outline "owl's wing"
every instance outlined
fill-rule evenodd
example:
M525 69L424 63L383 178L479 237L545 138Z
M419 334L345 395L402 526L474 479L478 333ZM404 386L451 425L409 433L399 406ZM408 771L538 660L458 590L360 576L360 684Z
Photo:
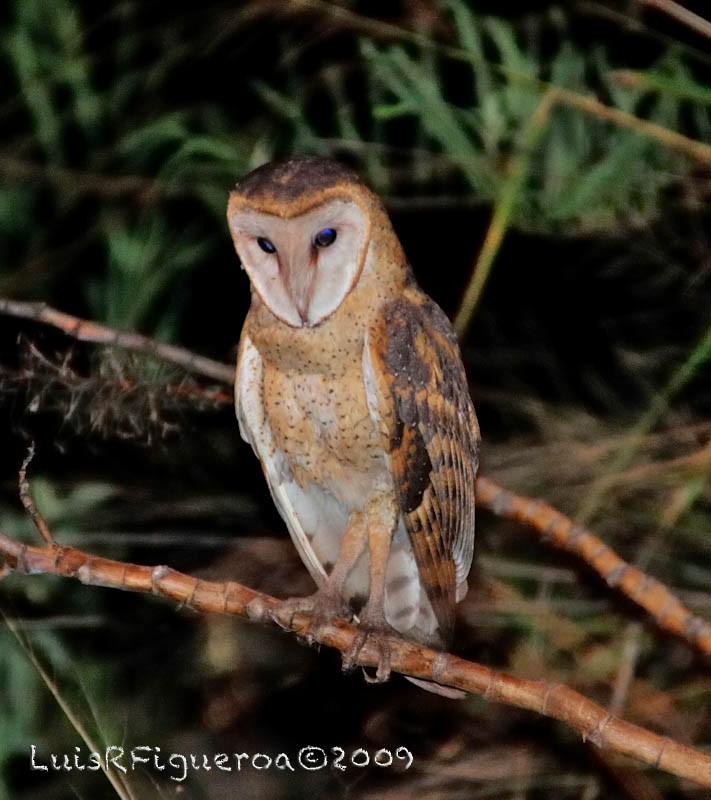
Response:
M388 303L378 321L369 331L364 356L364 373L370 413L380 430L389 459L397 497L418 567L420 577L435 612L445 643L451 635L455 604L466 594L466 580L471 564L474 538L475 482L478 460L479 430L463 367L455 334L447 317L433 301L413 286L405 290L402 297Z

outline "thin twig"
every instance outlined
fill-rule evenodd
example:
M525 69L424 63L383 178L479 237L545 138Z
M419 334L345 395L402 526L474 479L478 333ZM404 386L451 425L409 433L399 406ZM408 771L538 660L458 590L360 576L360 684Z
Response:
M86 194L94 194L107 198L117 198L140 195L145 199L156 198L167 195L172 196L180 194L188 195L193 187L177 186L166 183L162 183L136 175L126 175L114 176L85 171L72 170L52 165L46 165L9 157L0 157L0 174L5 180L37 184L47 183L62 191Z
M599 119L603 119L623 128L631 130L643 136L657 141L664 146L673 149L702 164L711 164L711 145L685 136L656 123L641 118L615 107L609 106L589 95L557 87L552 90L557 96L557 100L566 105L577 108Z
M38 510L31 496L29 484L27 477L27 470L35 454L35 444L33 440L28 448L28 452L21 466L19 473L19 494L21 502L41 536L48 545L54 545L55 543L52 535L44 519Z
M626 755L701 785L711 787L711 756L613 716L603 708L568 687L515 677L460 658L400 639L371 636L360 651L357 661L360 666L378 667L383 643L390 649L392 671L431 681L539 713L568 724L596 746ZM74 578L87 585L108 587L158 595L205 613L221 613L245 617L261 623L273 622L270 614L279 600L233 582L210 582L183 574L165 566L150 567L101 558L73 548L28 546L0 533L0 553L8 569L31 575L45 574ZM351 648L359 629L343 620L337 619L319 629L318 642L346 654ZM310 615L299 613L288 623L282 619L279 624L298 636L305 636L309 631Z

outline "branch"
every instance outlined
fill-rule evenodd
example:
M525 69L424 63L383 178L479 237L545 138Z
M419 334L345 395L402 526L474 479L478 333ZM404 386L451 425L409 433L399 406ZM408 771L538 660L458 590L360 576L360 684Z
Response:
M122 331L90 321L84 320L56 310L43 303L32 303L16 301L0 298L0 313L17 318L27 319L59 329L68 336L82 342L96 343L119 347L126 350L149 355L182 368L189 372L196 373L225 384L234 384L235 371L233 367L196 354L186 349L163 343L137 333Z
M457 657L396 638L388 638L392 669L396 672L446 685L496 701L531 710L566 723L598 747L623 754L704 786L711 787L711 756L613 716L600 706L565 686L518 678ZM198 579L164 566L151 567L101 558L73 548L49 544L43 547L28 546L0 533L0 555L4 562L3 574L14 571L30 575L47 574L77 579L85 584L153 594L172 600L201 612L231 614L264 623L273 622L269 613L279 601L235 582L215 582ZM350 649L358 632L357 628L343 620L337 619L323 627L318 636L319 643L345 653ZM366 641L356 660L359 665L377 667L381 653L377 637L373 636ZM298 613L288 625L282 619L278 624L296 635L305 636L309 628L310 615Z
M7 181L37 184L49 184L61 191L71 193L93 194L106 198L120 198L128 196L141 199L145 203L149 200L157 199L167 196L189 195L193 187L152 180L139 175L111 175L88 171L72 170L60 167L55 164L47 165L5 156L0 158L0 175Z
M658 627L682 638L705 654L711 654L711 623L692 613L665 585L626 562L597 537L543 501L518 495L480 475L476 483L477 504L499 516L523 523L539 533L542 540L583 560L612 588L616 589L650 614ZM33 321L54 327L76 340L116 346L129 351L148 354L189 371L230 386L234 383L235 371L233 367L195 354L186 349L161 343L142 335L118 330L57 311L41 303L27 303L0 298L0 314ZM232 398L216 394L215 402L232 402Z
M519 496L484 477L478 477L476 485L476 502L500 516L524 523L538 532L543 540L582 559L612 588L618 590L651 615L658 627L683 638L707 655L711 655L711 623L694 614L662 583L626 562L596 536L542 500Z
M641 0L641 4L657 9L689 27L692 30L711 39L711 22L685 8L672 0Z

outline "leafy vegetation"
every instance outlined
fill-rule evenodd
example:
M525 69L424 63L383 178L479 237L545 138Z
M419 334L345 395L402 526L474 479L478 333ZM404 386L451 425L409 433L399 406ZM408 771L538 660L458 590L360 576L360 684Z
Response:
M406 5L386 21L359 12L366 4L244 2L239 4L92 4L78 0L12 0L0 30L1 117L6 132L0 147L0 295L46 301L64 310L180 343L229 360L248 299L246 283L239 283L223 216L227 192L238 177L269 158L306 152L334 155L352 162L391 207L419 277L451 313L459 307L464 354L485 433L485 471L513 489L541 496L586 520L614 547L678 589L700 613L708 613L711 450L708 311L711 295L706 148L711 140L711 65L691 34L662 40L651 30L589 20L580 8L498 17L477 13L469 1ZM344 684L333 661L294 654L290 644L262 633L181 618L168 606L15 575L0 582L2 611L21 622L19 634L0 629L0 798L37 796L36 786L23 791L28 741L70 752L80 741L70 717L58 708L28 653L33 650L82 722L105 742L151 735L179 746L186 741L275 748L312 734L361 744L419 737L420 783L401 784L428 796L471 796L471 782L490 797L618 797L616 780L601 778L563 733L477 702L457 708L414 704L408 692ZM76 349L42 331L0 319L0 399L3 415L1 532L28 540L35 534L16 500L16 473L29 437L39 441L32 493L57 537L68 544L83 535L98 550L195 571L214 558L238 578L250 559L226 556L209 537L280 529L251 456L239 448L233 417L213 404L165 409L156 399L173 377L146 361ZM709 742L708 672L684 649L630 619L602 587L486 516L477 543L481 568L457 645L461 653L510 671L572 684L607 703L627 691L624 715L678 738ZM252 796L358 792L354 785L302 781L296 790L262 775ZM685 800L701 795L655 774L659 793ZM17 355L17 332L35 342L33 363ZM491 764L492 780L476 772L470 753ZM280 566L262 570L286 594ZM75 789L56 780L52 797L75 796ZM130 403L117 403L117 386L136 390ZM331 696L344 699L338 716L332 712ZM204 796L220 796L206 777ZM93 425L95 412L112 424Z
M440 156L463 177L468 195L481 201L496 201L509 181L511 157L532 145L521 136L548 90L601 95L611 107L676 131L687 118L686 134L701 141L711 141L711 104L706 86L694 77L683 48L671 46L649 68L635 72L618 70L603 44L584 50L562 37L551 53L543 53L538 36L524 42L511 24L499 18L478 15L462 0L446 3L454 27L455 45L440 46L434 40L417 38L417 43L379 44L368 38L360 41L369 117L359 126L357 105L344 96L345 70L329 72L323 88L337 114L326 122L338 142L346 142L361 153L364 141L375 146L402 147L401 128L386 123L413 120L412 143L428 149L415 157L426 165L418 171L423 184L433 180L442 167ZM564 96L542 125L543 129L528 156L535 165L517 193L515 224L519 228L578 234L649 223L658 212L661 194L685 168L685 159L665 143L570 105ZM295 140L314 148L326 149L328 141L317 124L311 124L291 94L278 96L272 89L262 87L263 97L291 123ZM387 171L370 169L382 191L394 190Z

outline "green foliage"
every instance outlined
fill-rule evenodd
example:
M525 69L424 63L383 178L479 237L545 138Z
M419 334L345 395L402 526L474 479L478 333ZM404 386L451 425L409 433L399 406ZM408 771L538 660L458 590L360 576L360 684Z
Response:
M117 8L92 25L113 32L98 51L77 5L69 0L50 5L40 0L14 0L1 51L17 91L10 113L20 129L3 153L32 179L5 182L0 189L0 290L43 295L59 274L72 274L88 258L93 265L81 313L174 339L185 299L180 290L190 272L213 257L224 234L224 198L236 177L275 154L275 126L265 119L236 132L228 114L214 104L177 106L161 99L187 43L180 29L164 31L165 46L147 63L144 37ZM679 156L659 142L559 103L552 111L534 145L521 136L545 92L550 86L601 97L610 105L675 130L706 140L711 139L711 96L695 78L683 51L671 46L654 67L638 73L620 71L602 46L584 52L567 37L564 24L556 17L559 43L543 52L540 33L525 36L509 22L476 14L464 0L450 0L445 9L454 47L418 33L386 45L364 37L359 46L360 66L327 63L317 80L290 67L281 88L262 80L240 83L239 93L256 90L268 115L277 120L288 151L328 153L349 148L359 160L367 180L380 192L396 193L402 184L394 167L406 159L408 179L431 193L461 177L459 189L478 201L494 203L505 194L513 157L532 146L525 178L515 186L510 223L520 228L572 233L607 230L652 219L658 208L660 192L684 166ZM73 243L68 249L64 238L77 221ZM100 70L107 61L113 65L109 82ZM37 258L52 266L36 270Z
M64 631L54 629L53 614L33 619L29 612L24 621L10 622L0 613L0 725L0 800L12 797L7 782L7 766L14 757L25 766L28 762L31 743L40 751L55 752L58 743L63 747L81 743L73 722L71 707L82 709L78 719L94 728L113 719L99 704L100 724L96 717L97 712L90 698L108 697L112 691L113 672L105 666L78 656L66 646ZM53 483L41 477L32 477L33 499L55 536L64 541L64 534L76 533L78 526L116 493L116 489L105 483L85 481L64 492ZM76 587L68 591L63 580L27 581L13 576L3 583L4 597L0 612L11 614L10 607L19 606L46 609L71 606L67 598L76 594ZM29 517L22 509L0 513L0 531L24 541L36 542L37 533ZM79 601L77 622L87 617L86 601ZM57 698L68 707L59 709Z
M363 122L352 102L346 102L334 66L324 73L323 90L333 112L328 127L311 118L298 99L305 92L282 94L260 83L259 89L265 101L291 125L293 139L302 146L322 152L334 146L350 148L362 158L384 148L392 154L403 148L403 121L416 128L410 139L414 174L427 184L442 176L442 158L464 179L469 196L491 204L503 194L510 176L511 159L531 144L522 134L548 89L555 88L598 98L610 106L677 132L686 126L685 134L703 141L711 139L711 101L708 88L696 81L682 49L671 46L653 67L638 73L620 72L603 46L583 51L561 33L559 44L550 54L543 55L540 39L532 35L526 41L508 21L476 14L464 0L451 0L447 5L457 46L451 48L417 36L389 45L362 38L360 50L370 117ZM658 211L661 190L686 168L686 162L666 144L559 101L545 122L533 152L526 154L532 166L517 195L514 223L518 228L570 234L615 229L622 225L649 222ZM381 168L375 186L391 193L397 184Z
M645 435L655 428L669 408L675 396L690 384L711 361L711 325L704 332L700 339L673 373L664 387L655 394L646 411L631 429L627 440L615 453L598 480L581 502L575 518L584 524L602 505L605 495L609 492L615 481L624 470L629 467ZM699 500L708 478L703 472L700 478L692 476L684 486L685 498L681 508L689 509Z
M10 793L5 778L5 766L15 756L29 756L29 742L42 746L46 741L38 725L46 700L40 678L10 630L3 624L0 628L0 684L4 688L0 695L0 740L4 744L0 750L0 798L10 798ZM71 669L70 660L58 637L48 631L38 633L36 640L39 647L56 664L62 664L65 669Z
M12 622L0 627L0 684L4 687L0 697L0 735L3 746L0 750L0 800L12 797L6 777L6 766L16 757L23 766L29 764L30 746L34 745L39 753L54 752L82 744L86 749L88 742L83 738L88 735L101 746L113 741L119 741L123 732L115 721L115 717L100 704L96 704L96 699L109 697L113 689L111 671L93 661L79 658L64 645L61 632L53 630L49 621L45 629L17 630Z
M171 60L161 51L153 64L146 65L140 39L130 25L115 25L114 36L101 52L89 48L85 24L78 6L68 0L49 5L41 0L15 1L1 51L18 90L11 110L21 133L5 146L3 155L21 175L24 169L32 179L0 186L0 291L21 291L22 295L46 294L46 286L59 273L85 269L84 258L95 262L97 252L103 257L93 269L80 312L121 327L139 328L174 339L182 305L185 276L214 254L217 237L209 234L218 226L223 233L225 197L236 177L272 154L252 131L235 134L227 117L215 108L172 108L160 100L163 85L170 77ZM52 263L51 276L27 267L40 255ZM101 65L113 60L113 81L102 83ZM108 26L118 21L120 10L109 12L98 24ZM67 236L75 238L68 253L65 247ZM44 208L41 220L35 209Z
M693 111L693 133L703 138L711 123L708 92L693 80L679 52L670 51L655 68L640 76L650 82L638 88L615 85L615 75L607 53L601 48L586 56L565 40L550 59L543 60L535 47L520 45L512 28L501 20L476 16L463 2L450 2L463 59L469 63L474 94L469 108L448 101L447 88L438 69L423 63L421 54L399 45L379 46L365 40L361 49L368 68L392 97L392 102L373 109L375 116L391 119L409 116L421 126L432 144L456 163L473 194L488 201L497 198L508 178L508 155L520 149L519 135L549 86L588 94L592 91L608 95L616 107L637 115L644 106L644 118L674 130L679 128L683 109ZM537 165L519 197L516 220L518 227L582 231L612 228L622 222L649 220L658 208L659 191L679 167L681 159L662 143L611 123L584 115L580 110L560 103L550 118L532 161Z

